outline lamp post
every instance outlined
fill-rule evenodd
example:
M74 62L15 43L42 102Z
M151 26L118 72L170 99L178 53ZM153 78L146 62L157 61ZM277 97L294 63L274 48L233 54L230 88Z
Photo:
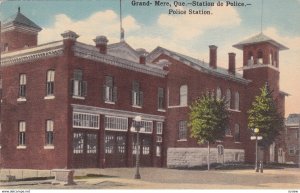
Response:
M256 154L255 167L255 171L258 172L259 171L258 166L258 136L259 130L260 129L256 128L254 130L255 135L256 147Z
M141 116L136 116L134 119L135 123L134 121L134 126L136 130L137 134L136 143L136 172L134 178L135 179L141 179L140 172L139 174L140 158L140 154L139 145L140 147L139 138L139 133L142 126L141 118L142 120Z

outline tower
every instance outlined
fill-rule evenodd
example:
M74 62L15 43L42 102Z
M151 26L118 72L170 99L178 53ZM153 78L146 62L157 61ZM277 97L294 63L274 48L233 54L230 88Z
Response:
M4 21L2 26L1 27L1 51L4 52L16 50L28 47L36 46L37 44L38 33L43 29L37 25L32 21L22 14L20 8L18 8L18 12Z
M260 88L267 83L271 91L273 91L273 96L275 100L276 100L280 91L279 85L280 73L279 68L280 64L279 59L279 51L288 49L288 48L267 36L260 32L259 34L232 46L243 51L243 76L244 78L252 81L249 91L250 92L248 96L255 95L259 94L259 88Z

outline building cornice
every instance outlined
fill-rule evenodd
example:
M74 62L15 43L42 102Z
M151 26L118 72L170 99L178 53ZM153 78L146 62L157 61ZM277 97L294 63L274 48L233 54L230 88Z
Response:
M58 41L56 42L49 43L47 44L43 44L35 47L23 49L18 51L7 52L3 52L1 58L1 66L9 66L21 63L27 62L31 62L36 60L59 56L63 55L64 47L63 43L62 41Z
M165 117L163 116L142 113L129 111L120 110L103 108L91 106L82 105L76 104L72 104L73 112L91 113L98 114L106 115L111 116L124 117L129 118L133 118L138 115L140 116L145 120L154 121L152 120L159 121L165 121Z
M122 68L151 75L161 77L165 77L167 74L167 72L160 68L155 67L146 65L139 64L134 62L123 59L105 54L101 54L98 50L97 48L82 43L76 42L73 48L74 55L78 57L104 63Z

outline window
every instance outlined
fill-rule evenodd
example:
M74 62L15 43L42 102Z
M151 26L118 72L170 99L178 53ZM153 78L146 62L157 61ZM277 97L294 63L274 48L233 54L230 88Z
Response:
M300 131L298 129L296 132L296 139L299 139L300 135Z
M158 88L158 109L164 109L164 89L162 88Z
M126 141L125 136L121 135L123 136L117 136L116 140L117 138L117 151L118 151L117 153L121 154L125 154L126 145L125 147L126 142L124 141Z
M47 120L46 123L46 133L45 140L46 138L45 142L46 140L46 145L53 145L53 137L54 139L53 130L53 121L51 120Z
M161 147L162 146L158 145L156 147L156 156L159 157L161 156Z
M240 100L239 92L236 92L235 95L235 110L239 110Z
M218 151L218 155L224 155L224 146L222 145L218 145L217 147Z
M110 154L114 153L114 142L115 138L114 140L114 135L106 135L105 138L105 152L106 154Z
M161 122L157 122L156 125L156 134L162 134L163 132L163 123Z
M227 89L226 92L226 106L229 110L231 107L231 93L230 89Z
M47 77L46 90L46 94L47 96L51 96L54 95L54 85L55 71L53 70L48 70L47 73Z
M76 154L81 154L83 153L84 141L84 134L82 133L74 133L73 136L73 153Z
M73 112L73 127L78 128L96 129L99 129L99 115L95 114L83 113L77 112Z
M105 102L116 102L117 100L117 87L114 86L114 80L112 76L105 76L105 84L103 86L103 98Z
M137 153L136 144L137 146L136 137L133 136L132 149L132 153L133 155ZM140 146L138 148L140 151Z
M239 142L240 140L240 129L239 124L235 124L235 133L234 138L236 142Z
M237 163L239 160L239 153L236 152L234 155L234 159Z
M218 87L216 91L216 99L221 100L222 96L222 92L220 88Z
M186 140L187 138L187 121L181 121L179 122L179 126L178 139L181 140Z
M180 88L180 106L187 106L188 89L187 85L182 85Z
M257 53L257 64L263 64L263 51L261 50L260 49Z
M153 131L153 122L151 121L141 121L142 128L145 128L145 132L143 133L152 133ZM133 125L135 125L135 121L133 119Z
M139 107L143 106L143 93L144 92L140 91L140 83L136 81L133 81L132 88L132 104L133 106L137 106Z
M126 131L128 130L128 120L127 118L115 117L105 116L105 129L108 130Z
M26 143L25 138L26 126L26 122L24 121L20 121L19 124L19 135L18 139L19 137L18 142L19 146L25 146L25 141Z
M225 129L225 135L227 136L231 136L232 135L231 130L229 126L226 126Z
M72 84L72 95L75 97L85 97L87 93L87 82L82 80L83 75L82 70L75 70L73 75Z
M156 141L157 143L161 143L162 141L162 136L157 136L157 140Z
M295 155L296 153L296 152L295 149L296 151L295 147L289 147L289 155Z
M26 74L20 74L19 79L19 97L21 98L25 98L26 96Z
M97 134L87 134L87 154L96 154L97 152Z
M142 149L142 154L145 155L149 155L150 153L150 146L151 142L149 138L144 138L142 141L143 146Z

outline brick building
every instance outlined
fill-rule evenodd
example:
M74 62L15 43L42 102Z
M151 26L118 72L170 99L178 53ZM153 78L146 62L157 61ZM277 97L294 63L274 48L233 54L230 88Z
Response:
M279 51L287 48L261 33L247 40L234 45L234 47L243 51L243 75L236 72L235 53L229 53L229 68L225 69L217 66L217 47L213 45L209 46L210 62L206 63L182 54L160 47L149 53L142 49L134 49L124 41L109 45L106 36L99 36L94 39L96 45L88 45L77 41L78 35L70 30L62 33L62 40L39 45L37 43L38 32L43 30L19 11L4 22L1 28L1 73L2 83L0 153L0 163L2 168L31 168L44 169L49 168L116 167L130 167L134 165L135 155L136 132L131 129L134 116L141 115L145 129L141 134L141 165L159 167L189 167L207 164L206 145L198 145L195 140L189 137L189 130L187 126L189 104L208 90L214 90L217 97L224 97L229 101L228 106L231 116L224 140L212 145L212 162L254 162L254 144L250 139L251 134L247 126L247 112L255 96L259 93L259 89L267 82L274 91L273 95L283 114L285 93L279 90Z
M280 149L279 155L281 159L277 161L282 163L299 164L300 164L300 153L299 155L300 147L300 114L290 114L287 118L285 123L285 127L284 140L285 147Z

